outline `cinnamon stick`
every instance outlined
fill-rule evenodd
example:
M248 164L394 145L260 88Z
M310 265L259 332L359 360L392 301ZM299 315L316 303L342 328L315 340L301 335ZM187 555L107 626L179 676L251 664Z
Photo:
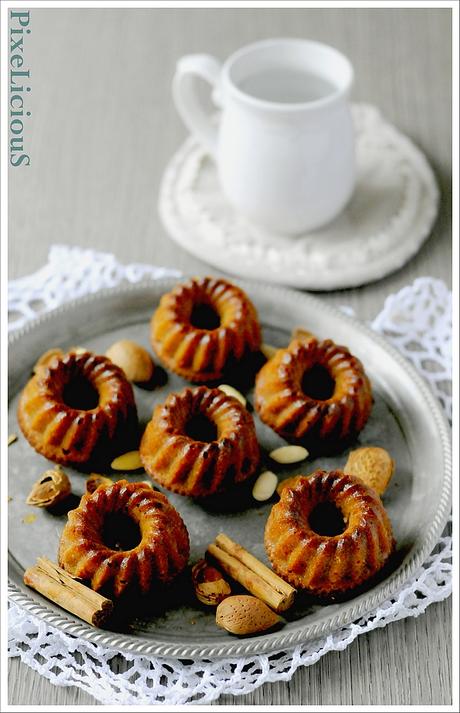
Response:
M113 602L94 591L73 578L65 571L46 557L39 557L35 565L27 569L24 574L24 583L37 591L67 611L72 613L92 625L101 628L113 612Z
M277 612L286 610L292 605L296 590L241 546L233 541L221 532L216 538L215 542L208 546L208 552L232 578L241 584L254 595L262 600Z

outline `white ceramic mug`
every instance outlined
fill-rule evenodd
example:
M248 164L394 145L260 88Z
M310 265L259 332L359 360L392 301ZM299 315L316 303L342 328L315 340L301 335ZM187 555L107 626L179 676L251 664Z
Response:
M353 69L348 59L335 49L320 43L298 39L273 39L255 43L237 51L222 65L210 55L188 55L179 60L173 82L173 95L177 109L185 123L216 160L222 189L227 198L241 214L270 231L293 235L316 228L330 221L344 208L352 193L355 181L354 135L348 99L349 90L353 80ZM213 99L222 109L218 126L203 107L197 92L196 77L204 79L213 87Z

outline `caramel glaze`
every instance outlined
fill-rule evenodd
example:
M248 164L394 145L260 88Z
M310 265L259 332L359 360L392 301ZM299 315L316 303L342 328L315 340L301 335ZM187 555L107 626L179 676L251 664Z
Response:
M172 491L194 497L207 497L244 481L254 473L258 465L260 454L253 419L250 413L234 398L217 389L199 386L168 395L166 401L155 408L152 419L145 430L140 447L140 456L145 469L159 484ZM187 421L199 414L215 425L216 437L209 442L194 439L187 435L186 429Z
M359 480L340 471L329 472L318 470L308 477L300 477L293 489L288 486L282 491L281 500L273 506L265 527L265 548L274 569L281 577L297 588L301 588L318 597L330 597L353 589L362 584L380 570L394 549L391 523L378 495ZM346 526L343 532L334 536L318 535L311 527L309 517L318 503L333 503L341 512Z
M116 597L120 596L130 587L146 595L156 583L168 584L186 567L190 549L187 529L179 514L164 495L144 483L131 483L121 480L112 485L99 487L91 494L84 495L78 508L68 513L68 521L62 533L59 549L59 565L72 575L88 582L93 590L103 590ZM111 513L122 513L133 519L139 526L141 541L137 546L126 551L118 551L106 546L103 540L104 518Z
M133 391L122 370L105 357L88 352L76 354L72 352L61 357L55 356L47 367L40 368L27 384L21 395L18 408L18 420L24 435L37 452L56 463L82 465L97 457L109 458L111 454L121 453L132 445L136 436L138 423ZM88 410L71 407L64 402L64 389L79 380L90 385L97 397L98 404Z
M208 277L192 279L175 287L171 292L164 295L151 320L151 342L155 351L165 366L189 381L196 382L212 381L221 377L224 370L231 360L238 362L249 352L257 352L261 342L261 334L256 309L245 293L241 289L225 280ZM215 312L220 320L220 325L214 329L198 328L191 323L193 309L198 305L206 305Z
M301 443L314 452L325 452L339 450L357 435L365 425L371 412L372 402L371 386L360 361L343 346L339 346L330 340L320 341L312 338L308 340L293 340L287 348L279 350L262 368L257 375L255 391L255 406L262 420L276 432L289 441ZM327 371L333 384L333 393L326 399L313 398L302 390L302 380L307 372L318 365Z

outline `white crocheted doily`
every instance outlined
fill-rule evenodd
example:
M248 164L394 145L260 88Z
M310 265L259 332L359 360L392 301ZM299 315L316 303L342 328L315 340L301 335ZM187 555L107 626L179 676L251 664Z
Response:
M78 686L104 704L162 704L208 703L224 693L238 695L246 694L264 683L290 679L298 667L311 665L327 652L343 650L360 634L409 616L419 616L429 604L445 599L451 592L452 537L444 533L435 549L418 573L393 599L369 614L322 639L307 642L287 651L238 659L185 661L124 654L122 660L116 650L104 648L94 643L65 634L13 605L9 609L9 652L11 656L20 656L22 661L58 686ZM426 277L417 279L413 284L388 297L381 312L370 326L384 335L417 367L431 385L450 418L451 410L451 294L442 281ZM144 265L121 266L112 255L62 246L51 248L48 264L35 274L9 283L10 329L18 328L40 311L52 309L66 300L126 281L137 282L149 275L153 278L180 274L172 270Z
M214 267L242 277L311 290L328 290L359 285L376 280L399 268L416 253L429 234L437 213L439 193L433 172L421 150L385 119L376 107L368 104L353 104L352 109L356 141L357 180L354 193L348 205L334 221L320 229L293 237L270 232L249 222L229 204L221 190L216 165L195 137L189 137L170 160L163 176L159 199L159 213L170 236L186 250Z

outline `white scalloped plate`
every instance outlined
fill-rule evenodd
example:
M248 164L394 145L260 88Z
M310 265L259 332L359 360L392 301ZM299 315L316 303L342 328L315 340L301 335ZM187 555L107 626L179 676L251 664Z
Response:
M352 107L356 133L357 183L353 197L340 216L323 228L294 238L268 232L248 222L229 205L221 192L215 164L193 136L187 139L170 161L163 176L159 200L159 213L169 236L190 253L216 268L241 277L311 290L329 290L356 286L377 280L400 268L418 251L430 232L436 217L439 198L439 193L434 175L423 153L405 136L385 120L376 108L365 104L356 104Z
M33 451L22 435L9 449L9 595L13 601L54 626L116 650L179 658L226 657L283 650L303 641L325 635L357 619L396 595L400 588L418 570L435 545L447 519L450 507L450 434L442 410L424 381L396 350L362 324L307 295L265 285L241 282L259 310L265 341L280 346L287 343L292 326L302 324L321 337L329 337L348 346L363 361L373 383L375 403L371 417L357 443L387 446L398 466L384 499L398 543L396 555L384 578L348 601L322 605L300 596L294 608L287 613L284 628L261 636L237 639L216 627L213 613L186 599L173 587L172 598L176 599L154 617L134 618L130 631L121 633L95 629L57 607L22 583L23 572L41 554L54 559L65 518L28 507L24 502L34 479L47 468L47 461ZM10 338L9 432L20 434L16 418L17 398L37 357L52 345L67 347L75 343L102 352L120 336L132 338L148 347L148 321L162 294L177 281L170 279L117 288L81 298L35 320ZM168 494L186 522L192 542L192 561L200 557L219 531L224 531L264 560L263 528L272 503L256 504L253 500L243 509L224 513L205 509L190 499ZM154 404L163 399L168 391L180 389L185 382L169 373L167 383L153 392L134 388L142 423L148 420ZM279 472L282 478L297 472L309 473L316 467L333 468L344 464L347 453L339 456L319 459ZM264 452L283 442L256 418L258 436ZM75 495L83 493L85 476L67 468ZM37 516L33 523L23 521L32 511Z

